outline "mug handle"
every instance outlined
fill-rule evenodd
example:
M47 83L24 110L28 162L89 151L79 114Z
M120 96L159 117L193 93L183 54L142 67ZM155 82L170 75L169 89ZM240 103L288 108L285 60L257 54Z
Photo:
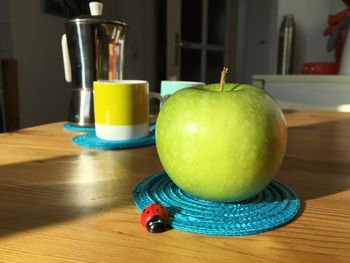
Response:
M160 101L161 105L165 101L163 96L158 93L154 92L149 92L149 100L154 98ZM155 123L157 118L156 115L149 114L150 123Z

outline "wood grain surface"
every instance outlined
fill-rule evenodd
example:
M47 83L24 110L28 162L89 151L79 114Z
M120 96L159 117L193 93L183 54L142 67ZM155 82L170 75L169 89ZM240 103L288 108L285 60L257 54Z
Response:
M286 115L289 139L286 157L277 178L295 191L301 199L302 208L295 220L280 228L260 234L240 237L213 237L173 230L158 234L148 233L139 223L139 213L132 201L131 190L142 178L162 169L154 146L134 149L110 151L92 150L72 145L70 139L78 133L63 130L61 122L0 134L0 262L206 262L350 262L350 114L346 113L307 111L288 111Z

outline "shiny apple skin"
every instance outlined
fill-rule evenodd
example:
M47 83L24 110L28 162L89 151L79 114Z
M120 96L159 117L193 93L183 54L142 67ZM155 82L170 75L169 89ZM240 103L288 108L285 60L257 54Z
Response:
M257 194L265 188L277 174L284 158L287 142L287 129L285 120L282 110L273 98L263 90L254 86L238 84L226 84L223 91L219 91L219 84L213 84L205 86L189 88L181 90L172 95L164 104L159 113L156 125L156 145L160 160L166 172L176 185L183 190L196 197L208 200L222 202L234 202L244 200Z

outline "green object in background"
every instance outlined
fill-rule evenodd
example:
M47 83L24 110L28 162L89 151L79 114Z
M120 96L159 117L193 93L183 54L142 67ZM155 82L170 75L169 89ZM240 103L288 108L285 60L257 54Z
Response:
M201 85L205 85L206 84L202 82L186 81L171 81L163 80L162 82L161 80L161 85L160 92L162 96L166 99L171 95L177 91L184 88L192 87Z

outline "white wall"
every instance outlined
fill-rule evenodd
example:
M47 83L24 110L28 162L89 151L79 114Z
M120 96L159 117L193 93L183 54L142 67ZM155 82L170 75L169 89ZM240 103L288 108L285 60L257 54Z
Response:
M18 60L20 120L20 126L25 127L62 120L66 119L71 90L64 80L60 42L61 36L64 32L64 23L66 18L43 13L40 0L25 1L21 0L0 0L0 58L11 57ZM129 23L126 63L126 78L145 79L151 81L151 89L155 85L156 73L154 65L155 57L155 9L155 1L129 0L103 0L104 6L104 15Z
M334 54L327 52L326 48L328 37L323 36L323 32L327 26L327 19L330 14L334 14L346 8L342 1L326 0L279 0L277 10L278 15L277 20L277 31L282 21L283 14L293 14L295 19L296 27L295 63L294 70L295 73L300 73L303 63L308 62L334 62ZM278 36L278 31L276 33Z
M327 51L326 48L328 37L323 36L323 32L327 26L328 16L333 15L347 8L341 1L337 0L239 0L237 47L237 55L236 59L237 71L237 82L250 83L252 75L269 74L275 74L277 66L278 38L280 26L284 14L293 14L295 19L296 27L294 63L294 73L300 73L304 63L309 62L334 62L334 54Z
M60 39L65 19L61 17L44 14L41 9L41 1L32 1L10 0L10 14L12 41L13 58L17 59L18 67L19 100L20 114L20 126L25 127L65 119L69 101L70 91L64 81L63 75L61 51L60 46Z

